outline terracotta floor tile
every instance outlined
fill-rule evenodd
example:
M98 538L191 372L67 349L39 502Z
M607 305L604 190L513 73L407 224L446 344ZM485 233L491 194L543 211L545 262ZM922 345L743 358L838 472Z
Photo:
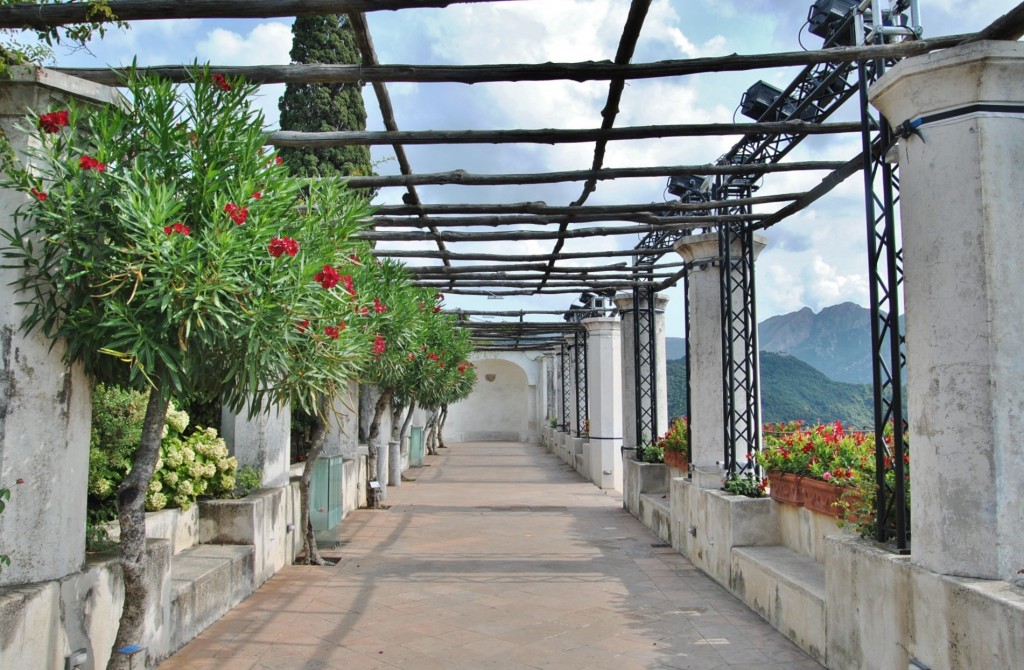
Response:
M515 443L456 443L409 476L414 479L388 491L386 510L358 510L348 515L337 532L339 564L328 567L290 566L159 667L165 670L359 670L403 668L414 670L557 670L668 668L780 668L808 670L821 667L672 549L652 547L660 540L622 509L621 498L592 486L540 446Z

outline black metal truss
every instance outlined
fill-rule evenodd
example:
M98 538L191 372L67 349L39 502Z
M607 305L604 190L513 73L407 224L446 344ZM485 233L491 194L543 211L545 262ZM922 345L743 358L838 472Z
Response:
M657 405L656 310L657 294L652 284L633 287L633 310L634 378L636 430L636 443L638 450L645 445L652 443L657 437Z
M587 357L588 335L587 330L579 330L574 335L575 366L576 410L576 436L580 437L589 432L588 406L589 402L588 390Z
M750 455L759 451L761 442L760 405L754 260L755 256L753 231L746 225L729 225L718 227L721 289L724 444L724 467L729 475L756 471L757 465Z
M573 389L569 382L572 379L573 367L571 363L570 352L571 346L566 342L562 342L561 347L560 356L561 380L560 378L561 400L561 419L560 424L563 432L569 432L569 424L568 417L570 408L572 405L572 393Z
M867 85L884 72L888 64L877 61L860 65L862 127L870 295L876 459L876 539L881 542L893 541L899 552L909 552L909 509L906 498L906 427L903 404L903 370L905 366L905 340L900 318L900 295L903 278L903 252L897 217L899 182L896 166L886 161L886 153L894 142L888 122L880 115L874 114L867 100Z

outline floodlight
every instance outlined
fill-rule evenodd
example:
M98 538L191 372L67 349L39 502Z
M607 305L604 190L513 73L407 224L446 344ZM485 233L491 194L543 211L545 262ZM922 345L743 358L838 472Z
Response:
M741 114L756 121L779 121L792 116L799 104L790 96L778 106L777 104L769 118L764 118L766 113L781 95L782 91L763 81L758 81L745 92L741 100ZM799 120L809 121L815 117L816 107L811 103L799 113Z
M673 175L669 178L667 189L672 195L679 197L683 197L691 195L699 195L708 191L710 187L709 180L704 176L688 174Z
M836 29L842 24L844 19L858 4L857 0L815 0L809 11L807 22L809 32L828 41L831 36L831 46L852 46L854 42L854 32L851 24L847 24L849 29L842 34L832 35Z

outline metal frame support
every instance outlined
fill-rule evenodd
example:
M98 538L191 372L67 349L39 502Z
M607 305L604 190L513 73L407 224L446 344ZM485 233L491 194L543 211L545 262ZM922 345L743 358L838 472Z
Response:
M898 552L909 553L909 514L905 489L906 425L903 409L904 336L900 322L900 293L903 280L903 259L902 242L898 234L897 208L899 183L896 167L885 160L886 153L893 143L892 132L887 121L872 111L867 98L868 84L882 75L887 65L883 60L859 64L865 189L865 202L870 282L871 322L876 460L876 539L881 542L893 541ZM885 35L877 34L879 44Z
M588 407L589 403L587 377L587 333L585 329L577 330L574 336L575 360L576 402L576 436L580 437L587 431L585 427L588 420Z
M756 462L749 456L760 450L761 436L759 378L754 262L754 238L752 228L742 225L729 225L719 227L719 243L721 291L723 372L724 466L728 475L757 471ZM742 455L736 452L742 447Z
M657 294L652 285L636 285L633 289L633 333L635 364L634 369L634 382L636 415L636 443L639 448L651 443L657 436L657 400L656 396L657 378L656 355L656 312Z
M567 342L562 342L560 354L561 372L561 419L560 424L563 432L569 432L568 413L571 402L571 388L569 384L571 377L572 368L570 365L569 346Z

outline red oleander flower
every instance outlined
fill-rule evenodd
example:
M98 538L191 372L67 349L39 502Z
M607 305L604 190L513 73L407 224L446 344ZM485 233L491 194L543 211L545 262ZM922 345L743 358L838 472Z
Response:
M251 198L257 200L261 199L262 196L262 192L258 191L257 191L252 194Z
M51 133L56 133L60 131L60 128L69 124L69 112L66 110L62 110L40 115L39 120L39 126L44 132Z
M341 321L338 326L339 330L344 330L348 327L346 321Z
M415 360L415 356L413 353L409 353L407 357L408 361L412 362L413 361Z
M23 478L19 478L17 479L16 480L16 484L20 485L25 483L25 481Z
M438 313L441 312L441 308L440 306L436 306L433 310L434 313Z
M468 363L464 362L459 365L457 369L460 374L465 374L466 371L468 366Z
M439 368L444 368L445 364L443 361L438 361Z
M444 301L445 299L444 295L440 293L436 293L433 298L437 301Z
M280 156L276 156L274 160L275 164L279 166L283 164L283 160Z
M30 193L34 198L41 202L48 200L48 194L42 191L40 191L35 188L31 188Z
M427 356L430 360L439 361L439 356L435 353L431 352L427 354Z
M232 202L228 202L224 207L223 211L229 215L229 216L236 225L242 225L247 220L248 212L247 207L240 207Z
M385 352L386 348L386 342L384 337L377 333L373 346L372 352L374 356L380 356Z
M365 317L369 316L369 308L365 306L364 306L358 309L358 311L360 315Z
M214 73L211 77L213 85L220 89L224 91L230 91L232 87L226 80L225 75L218 73Z
M353 283L353 279L351 275L343 275L339 277L342 284L343 284L344 290L352 296L355 296L356 294Z
M272 257L277 258L284 254L293 257L297 254L299 247L297 241L291 238L285 237L274 237L268 246L268 252Z
M296 322L296 330L300 333L305 333L310 323L310 319L304 319L304 320Z
M86 170L94 169L98 172L103 172L107 166L95 158L88 155L81 156L79 161L81 169Z
M317 273L314 278L314 281L321 284L324 289L330 289L336 286L339 282L340 276L336 269L329 265L324 265L322 271Z
M387 307L376 297L374 297L374 308L375 312L379 314L387 312Z
M339 329L336 327L329 326L324 329L325 334L332 339L336 340L339 336Z
M190 236L190 228L186 226L181 222L177 222L172 225L164 227L163 231L167 236L176 233L186 236Z

